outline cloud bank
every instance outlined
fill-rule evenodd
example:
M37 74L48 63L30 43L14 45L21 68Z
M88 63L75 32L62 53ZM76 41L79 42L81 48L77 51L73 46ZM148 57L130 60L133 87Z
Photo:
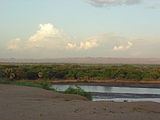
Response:
M90 4L95 6L100 7L107 5L132 5L140 3L142 0L88 0L88 4L89 2Z
M160 37L150 37L146 36L142 37L127 36L115 33L112 33L106 32L91 36L86 38L80 39L75 39L75 37L66 34L61 30L57 28L52 24L47 23L49 24L40 24L38 30L32 35L26 39L22 39L18 37L14 39L10 40L6 43L6 47L3 53L4 55L18 57L24 58L28 57L33 58L47 58L68 57L89 57L87 56L96 57L147 57L145 56L154 57L160 57L157 53L158 50L159 52Z

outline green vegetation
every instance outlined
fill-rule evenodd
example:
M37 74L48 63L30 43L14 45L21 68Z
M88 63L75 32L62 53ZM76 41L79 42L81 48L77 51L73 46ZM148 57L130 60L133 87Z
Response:
M52 85L43 80L42 79L40 84L43 89L49 90L53 90L55 89L51 88Z
M51 88L51 84L46 83L45 81L41 81L40 83L36 83L32 81L12 81L5 79L0 79L0 84L8 84L22 86L36 87L41 88L48 90L52 90L55 91L55 89Z
M25 86L34 87L42 88L44 87L40 84L32 82L24 81L17 81L15 82L10 82L10 84L21 86Z
M72 80L82 80L86 82L90 82L92 80L99 80L118 79L126 79L131 80L129 79L136 80L160 80L160 66L152 65L103 65L83 65L67 64L59 65L61 64L46 65L37 64L33 65L0 65L0 79L7 79L11 81L24 80L34 80L38 79L51 80L62 80L62 81L67 79Z
M0 84L11 84L11 80L10 82L8 79L0 79Z
M90 100L92 100L92 96L91 93L87 92L86 92L82 89L79 87L74 88L70 87L68 89L63 92L66 94L75 94L83 96L89 99Z
M62 81L69 80L82 81L86 83L92 82L92 80L107 80L112 79L133 80L137 80L139 81L144 80L148 81L153 80L160 80L160 66L158 65L106 65L85 65L65 64L58 64L48 65L37 64L33 65L0 65L0 83L7 84L11 84L25 86L37 87L49 90L55 90L50 87L52 86L45 81L48 80L52 81L57 80ZM85 97L89 99L91 99L91 94L85 91L78 87L76 88L69 88L63 93L70 94L77 94ZM39 80L40 82L41 83L37 83L33 80Z

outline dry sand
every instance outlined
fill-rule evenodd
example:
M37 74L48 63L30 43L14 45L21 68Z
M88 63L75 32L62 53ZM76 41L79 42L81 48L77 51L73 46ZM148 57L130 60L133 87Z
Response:
M107 102L94 102L86 100L85 98L80 96L74 95L66 95L58 93L37 88L18 86L4 85L0 85L0 120L160 120L160 105L159 103L147 102L135 102L131 103L123 102L125 103Z

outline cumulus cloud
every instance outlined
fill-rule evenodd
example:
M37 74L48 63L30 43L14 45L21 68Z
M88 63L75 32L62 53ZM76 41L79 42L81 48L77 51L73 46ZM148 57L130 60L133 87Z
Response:
M7 45L7 48L11 50L11 49L14 50L20 49L23 50L42 49L44 48L45 49L59 49L67 43L67 39L69 39L69 36L66 35L58 29L56 28L51 24L40 24L39 26L39 30L33 35L27 39L25 40L23 40L19 38L11 40Z
M86 50L99 47L100 45L104 39L105 38L111 36L112 33L103 32L105 33L98 34L87 38L83 40L78 43L77 43L72 42L71 44L71 42L67 44L66 48L69 49L85 50Z
M39 30L27 40L26 48L41 48L54 49L61 48L62 45L65 44L68 38L68 36L66 35L58 29L51 24L40 24L39 26Z
M100 7L107 5L125 5L123 4L127 5L131 5L140 3L142 0L88 0L88 4L89 3L92 5Z
M81 42L80 44L80 48L83 49L88 49L93 48L98 46L97 41L87 41L85 42Z
M128 41L126 46L124 45L118 45L117 47L117 45L113 47L113 50L116 51L126 50L132 47L133 43L129 41Z
M96 40L89 40L87 41L83 41L78 44L72 43L68 43L67 46L68 49L77 49L82 50L80 49L85 50L97 47L98 45L98 44Z
M78 48L76 44L70 43L68 43L66 47L66 48L71 49Z
M30 41L34 42L39 41L47 41L50 37L54 37L60 34L60 31L57 29L51 24L40 24L39 27L40 28L37 32L37 33L30 37L29 40Z
M79 43L74 43L76 40L71 36L67 35L60 30L55 27L51 24L41 24L40 23L39 28L36 33L29 37L28 39L24 40L23 40L19 38L14 39L9 41L7 45L7 49L10 50L30 50L28 51L42 49L59 50L70 49L87 50L98 46L97 40L89 38L90 39L79 40Z

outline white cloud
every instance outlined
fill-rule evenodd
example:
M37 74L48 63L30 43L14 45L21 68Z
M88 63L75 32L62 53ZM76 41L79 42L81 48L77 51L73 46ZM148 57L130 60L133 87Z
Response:
M30 41L34 42L39 41L46 41L51 37L53 37L61 33L60 32L58 29L57 29L51 24L40 24L39 26L40 30L37 31L37 33L30 37L29 40Z
M52 49L56 48L61 47L61 44L63 44L67 38L68 37L64 35L60 30L56 28L51 24L40 24L39 26L39 30L27 40L27 43L26 48L48 48Z
M78 44L72 43L68 43L67 46L68 49L75 49L82 50L86 50L97 47L98 45L97 41L95 40L90 40L86 41L83 41Z
M124 45L118 45L117 47L117 45L113 47L113 50L116 51L126 50L132 47L133 43L129 41L128 41L126 46Z
M77 45L72 43L68 43L66 48L71 49L77 48Z
M137 4L141 2L143 0L88 0L89 3L95 6L101 7L105 5L124 5L122 4L130 5Z
M97 41L87 41L85 42L81 42L80 44L80 48L83 49L88 49L93 48L98 46Z
M11 40L7 45L7 48L10 49L14 50L19 49L24 50L41 49L57 49L57 48L59 49L67 43L67 39L69 39L69 36L64 35L60 30L56 28L51 24L40 24L39 26L39 30L33 35L26 40L18 39Z
M106 38L106 36L109 36L113 33L109 33L105 32L106 33L97 34L99 35L92 36L84 40L79 42L80 43L75 43L71 42L73 43L68 43L66 48L71 49L86 50L93 48L95 48L99 46L100 46L101 43L104 38Z

